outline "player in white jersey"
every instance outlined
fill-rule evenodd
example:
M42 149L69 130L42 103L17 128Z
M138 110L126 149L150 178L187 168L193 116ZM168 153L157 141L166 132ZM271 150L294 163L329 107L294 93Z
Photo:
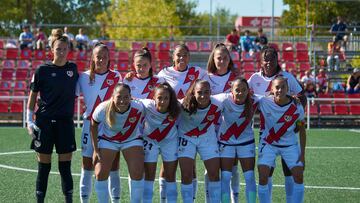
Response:
M108 179L111 167L116 155L120 151L122 151L124 158L127 163L128 169L131 179L130 203L142 202L142 196L144 185L143 177L144 167L144 157L143 144L139 127L144 113L143 105L138 100L131 100L131 91L128 85L121 83L115 86L111 99L100 104L95 110L92 116L91 125L91 135L94 152L93 158L95 167L95 189L98 198L98 202L102 203L106 203L109 201L108 186Z
M82 168L80 182L80 198L82 203L88 203L91 196L92 188L93 165L92 162L93 149L90 137L90 123L93 111L102 102L107 100L111 97L114 88L117 83L121 82L121 76L118 72L109 69L110 64L109 51L106 45L97 42L94 47L91 58L90 70L81 73L78 81L77 92L78 95L83 94L86 109L83 115L83 124L81 141L82 155ZM119 171L119 154L113 163L110 175L110 182L109 191L111 195L112 202L119 202L121 193Z
M231 88L231 93L225 93L217 95L216 96L223 104L222 114L220 120L220 126L217 134L218 138L221 161L221 181L222 185L221 189L222 193L222 202L230 202L230 181L232 174L232 168L235 159L239 158L242 168L246 185L245 195L248 203L256 203L256 185L254 172L255 162L255 147L254 134L252 124L253 109L254 107L249 88L246 79L242 78L238 78L233 81Z
M304 191L303 176L305 161L305 156L306 134L304 124L304 110L301 104L287 94L289 88L286 77L278 76L272 82L271 91L272 95L268 97L264 97L259 100L259 109L264 114L265 124L265 128L263 131L262 136L259 142L258 163L259 179L258 194L260 203L267 203L271 202L269 188L267 185L269 174L277 156L280 155L290 169L294 180L294 183L291 200L287 200L293 203L299 203L303 202L304 196ZM300 141L300 148L299 148L297 132L298 128Z
M176 203L177 201L176 173L177 165L178 130L175 124L180 113L180 104L179 104L174 91L168 83L164 83L155 87L153 100L147 99L141 100L145 108L145 114L143 134L145 158L145 178L143 202L146 203L152 203L153 193L153 188L155 177L158 158L159 154L161 154L163 162L166 184L166 196L167 202Z
M153 75L153 71L151 65L152 58L149 50L146 47L134 53L134 62L135 72L128 73L124 80L124 83L129 85L131 89L132 93L132 97L141 99L146 98L153 98L154 88L159 84L165 81L163 78Z
M196 154L198 153L203 161L209 178L209 182L208 186L210 202L220 202L221 197L221 183L219 177L220 160L215 128L218 123L222 108L222 104L211 96L211 91L209 82L204 80L197 80L190 88L187 92L182 104L182 111L180 115L178 124L179 134L179 139L178 154L181 173L181 190L183 201L184 203L193 202L193 187L192 180Z
M283 75L283 77L288 78L288 94L299 99L304 107L306 104L306 97L302 88L299 82L289 73L285 71L282 71L280 66L278 63L278 55L276 50L271 47L265 46L261 51L261 56L260 60L261 64L261 70L251 76L248 82L251 90L257 95L268 96L270 93L272 80L278 75ZM292 192L293 183L294 183L291 172L282 159L282 167L285 178L285 188L287 201L289 202L291 198ZM260 136L264 126L264 117L260 111ZM272 169L269 179L268 184L270 191L270 195L272 190L272 174L274 169Z
M209 57L207 65L207 71L209 75L209 80L211 87L211 93L214 95L226 92L230 92L231 83L239 74L239 70L235 68L229 52L225 45L221 43L215 45ZM235 158L234 164L232 170L231 186L232 202L236 203L238 202L239 184L240 186L239 179L239 174L237 166L237 162ZM208 202L208 179L205 171L205 182L206 198L206 202Z
M197 79L201 79L208 80L208 76L206 72L199 67L193 66L189 66L190 56L190 51L188 47L184 44L180 44L175 47L174 52L172 57L173 61L173 66L165 68L158 73L158 75L166 80L171 86L174 90L176 94L178 99L183 99L186 93L189 88ZM166 202L166 188L164 175L163 170L161 170L159 179L161 202ZM196 171L194 167L194 176L193 180L194 190L194 198L196 197L197 189L197 184Z

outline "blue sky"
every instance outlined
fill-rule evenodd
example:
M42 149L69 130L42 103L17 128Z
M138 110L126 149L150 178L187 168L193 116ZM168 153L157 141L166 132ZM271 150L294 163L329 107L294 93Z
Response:
M272 16L272 0L212 0L212 6L213 6L212 10L215 11L216 7L220 7L225 8L230 10L231 14L236 14L239 16ZM198 7L195 9L199 12L210 12L210 0L194 0L198 2ZM283 5L283 0L274 0L275 7L274 12L275 16L281 16L283 10L289 7Z

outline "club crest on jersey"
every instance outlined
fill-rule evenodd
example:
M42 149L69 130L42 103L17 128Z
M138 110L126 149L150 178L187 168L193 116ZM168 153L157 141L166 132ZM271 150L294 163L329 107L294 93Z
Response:
M209 115L208 114L207 119L210 121L214 120L215 116L216 115Z
M188 77L192 82L195 78L195 75L188 75Z
M148 85L148 89L152 91L153 89L154 91L154 86L152 85Z
M129 117L129 122L132 123L134 123L136 121L136 117L131 117L130 119Z
M72 77L73 75L73 71L68 71L66 72L69 77Z
M110 86L114 84L114 80L112 79L107 79L107 81L106 81L109 86L110 84Z
M287 123L288 122L292 120L292 116L286 115L285 114L284 119Z

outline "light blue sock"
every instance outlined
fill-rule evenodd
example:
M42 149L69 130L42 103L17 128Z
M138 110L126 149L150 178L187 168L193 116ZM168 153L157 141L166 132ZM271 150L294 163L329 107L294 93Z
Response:
M189 184L185 185L186 184L181 184L181 191L183 202L184 203L193 203L194 200L193 195L194 194L193 189L193 184Z
M192 181L193 187L193 198L196 199L196 196L198 188L198 182L196 178L195 177Z
M167 203L176 203L177 201L177 194L178 196L177 189L177 183L175 182L166 182L166 186L167 190L166 191L166 195Z
M204 179L205 185L204 183L205 193L205 203L210 203L209 192L208 186L209 182L209 178L208 177L207 172L205 169Z
M245 191L246 195L247 203L256 203L256 185L254 172L253 170L249 170L249 171L244 172L244 177L246 184L246 189Z
M292 201L292 197L293 191L294 181L292 176L285 176L285 187L286 197L286 201L287 203L291 203Z
M209 186L208 184L209 189L209 193L210 201L212 203L220 203L221 199L221 182L219 181L209 181Z
M271 199L270 201L269 189L268 185L260 185L259 183L258 188L258 192L259 202L262 203L270 203Z
M159 185L160 201L162 203L166 203L166 182L165 178L161 177L159 179Z
M152 202L153 194L153 189L154 181L144 181L144 186L143 199L143 203L150 203Z
M226 203L230 202L230 181L232 173L233 172L227 171L222 171L221 174L221 201L222 203Z
M119 171L117 170L115 171L110 171L109 180L109 187L108 189L111 196L111 199L112 203L118 203L120 202L121 190L121 186L120 182Z
M108 180L100 181L95 180L95 189L97 196L98 202L101 203L108 203L109 201L108 183Z
M231 190L232 200L233 203L237 203L239 202L238 198L239 194L240 180L238 166L236 165L235 164L232 168L231 186Z
M92 190L92 177L94 172L90 170L81 169L80 186L80 199L81 203L89 203L89 200L91 196Z
M269 190L270 202L272 199L272 185L273 185L272 181L272 177L269 177L268 180L268 186Z
M141 180L132 180L130 181L131 185L130 202L133 203L138 203L142 202L143 194L142 196L144 189L144 181L143 179Z
M294 183L293 189L292 202L293 203L303 203L304 201L304 184L300 184Z

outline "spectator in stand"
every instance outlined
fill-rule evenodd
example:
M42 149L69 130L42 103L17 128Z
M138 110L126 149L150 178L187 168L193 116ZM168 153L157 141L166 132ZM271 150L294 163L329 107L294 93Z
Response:
M45 47L47 43L47 39L46 35L43 31L42 28L37 28L36 30L35 41L36 49L42 50L46 48Z
M230 34L229 33L226 37L226 41L225 43L228 48L228 50L232 51L236 51L240 53L241 49L239 42L240 38L240 37L237 30L235 29L233 29Z
M305 71L305 75L300 79L302 80L300 80L303 85L307 84L308 82L309 81L313 83L315 83L315 79L314 77L309 70L307 71Z
M251 56L254 53L255 49L253 42L254 41L253 37L250 36L250 32L249 30L245 30L244 34L246 35L244 37L243 35L240 39L241 47L242 51L249 52Z
M305 96L309 98L316 97L317 97L316 86L314 82L310 80L307 80L306 84L305 82L304 85Z
M88 46L89 42L89 40L88 36L84 34L84 30L81 28L80 28L78 33L75 38L77 44L76 45L77 48L81 51L85 49L86 50Z
M256 51L260 51L266 44L267 46L268 40L266 36L263 32L263 30L260 26L260 28L258 28L258 34L254 41L255 45Z
M30 27L27 25L26 24L23 28L23 32L20 34L19 38L20 44L20 48L21 50L26 48L30 48L31 49L33 45L33 39L34 41L33 35L30 31Z
M328 92L328 78L326 74L324 69L320 69L319 72L319 73L316 77L316 91L320 93L324 93Z
M340 40L344 42L344 49L346 46L346 44L348 40L348 38L346 34L347 30L347 26L343 21L342 17L340 16L338 16L337 19L337 23L333 24L330 30L330 33L334 35L334 41L340 41Z
M336 41L328 43L328 54L327 61L328 69L329 73L333 68L336 71L338 71L340 66L340 60L339 58L342 53L343 55L343 53L340 42L341 41L337 40Z
M346 88L347 93L349 94L360 93L360 70L357 68L355 68L353 72L349 77L347 81Z
M72 51L74 49L75 39L74 35L71 33L69 31L68 27L65 26L64 29L64 35L67 36L70 42L70 47Z

